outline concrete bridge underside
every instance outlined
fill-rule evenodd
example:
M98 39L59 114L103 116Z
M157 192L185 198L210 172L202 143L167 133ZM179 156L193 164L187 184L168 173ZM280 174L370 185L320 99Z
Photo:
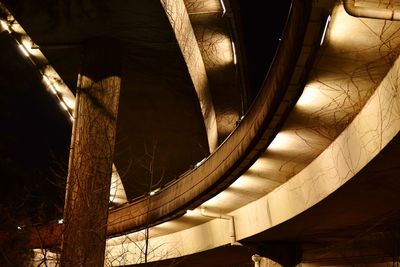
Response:
M151 249L148 259L169 266L171 261L185 266L192 259L191 265L224 266L207 261L205 255L238 255L236 265L253 263L248 255L259 254L286 265L298 263L324 265L398 261L399 207L398 200L400 160L398 156L400 120L399 79L400 23L395 19L400 4L390 2L386 5L380 1L296 1L292 3L285 30L274 60L259 93L238 123L243 106L243 93L233 92L229 103L221 104L226 91L219 92L212 84L231 86L239 91L241 81L221 78L234 68L233 56L225 69L211 67L212 56L207 59L205 41L197 39L198 51L204 66L200 73L193 74L190 63L170 21L174 14L167 14L161 4L151 7L166 15L161 20L157 15L152 23L168 28L163 34L164 43L150 42L144 33L142 40L126 40L130 46L127 56L139 61L139 65L129 64L125 93L122 85L120 110L121 148L116 152L115 165L124 168L137 163L130 161L132 151L143 151L137 147L154 142L143 137L153 133L167 133L156 137L158 144L164 144L163 139L174 142L165 147L156 147L161 155L176 151L179 156L159 159L163 166L178 162L188 154L183 153L190 144L192 158L186 159L185 164L205 160L163 186L154 194L143 196L111 209L108 218L107 264L126 265L143 262L144 235L148 232ZM218 136L218 147L213 151L207 120L196 85L197 74L208 78L208 88L212 97ZM213 19L213 12L194 11L197 1L185 1L185 11L175 11L178 17L184 12L192 19L192 33L198 37L206 22ZM155 64L164 59L169 65L178 54L180 59L166 69L155 68ZM129 175L120 176L129 197L135 189L130 189ZM156 122L149 122L146 116L147 112L166 115ZM159 52L153 63L147 58L140 62L141 54ZM163 72L160 76L165 78L155 81L148 75L147 67L153 72ZM233 120L225 110L226 106L232 107ZM182 163L171 174L185 170ZM358 10L351 16L344 8ZM131 141L129 134L134 134L139 141ZM381 14L393 12L390 20ZM73 84L71 76L65 75L67 82ZM140 32L122 38L140 36ZM209 14L202 21L199 14ZM170 88L174 88L172 95L166 94ZM148 109L160 105L160 110ZM184 143L177 132L185 136ZM189 111L182 117L182 109Z
M219 183L212 183L212 187L207 196L216 194L219 188L225 189L206 202L199 193L193 203L175 205L191 211L179 218L152 227L154 244L172 244L171 248L180 256L238 242L266 255L281 243L296 244L303 249L303 262L322 264L347 264L365 261L391 261L397 241L398 209L397 193L399 186L397 177L399 162L397 157L399 112L398 99L399 47L398 22L379 19L349 16L341 1L307 4L294 2L285 35L262 91L241 123L226 142L204 164L187 176L196 181L196 186L189 185L183 194L195 191L201 183L218 171L225 180ZM156 196L151 204L150 215L160 219L177 200L174 196L183 185L167 188ZM225 217L211 220L206 211L211 211L215 217L222 214L234 217L234 241L229 228L230 221ZM123 225L123 213L130 208L122 207L114 211ZM302 35L298 36L304 16L309 16ZM113 242L120 242L125 236L109 240L110 251L114 250ZM267 106L270 97L277 97L280 104ZM286 91L283 96L273 95L274 86L280 87L279 92ZM282 262L282 256L271 253L270 257ZM363 3L371 10L384 7ZM109 230L113 229L113 213L110 213ZM238 149L238 160L229 160ZM258 141L245 146L247 136L253 142ZM266 110L274 114L259 115ZM292 49L295 43L300 51ZM176 183L185 184L184 178ZM265 116L257 124L259 116ZM192 242L186 242L192 236Z

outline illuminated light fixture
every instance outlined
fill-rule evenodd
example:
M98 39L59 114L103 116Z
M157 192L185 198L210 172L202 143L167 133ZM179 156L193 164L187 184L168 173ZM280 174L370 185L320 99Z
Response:
M38 50L34 48L34 46L33 42L28 36L24 36L22 40L21 41L21 45L23 45L26 50L27 50L30 55L31 56L37 55Z
M207 158L203 158L202 160L197 163L196 163L195 167L199 167L206 159Z
M63 102L67 105L68 108L73 109L74 109L75 105L75 101L68 97L64 96L62 98Z
M237 62L237 59L235 45L233 41L231 42L232 48L233 58L233 62L236 66Z
M47 76L43 75L43 80L48 87L49 85L49 87L53 85L51 83Z
M5 20L0 20L1 27L7 31L9 33L11 33L11 31L7 23L8 22L3 21Z
M63 224L64 222L63 218L62 218L58 220L58 224Z
M220 0L220 2L222 9L222 15L225 15L226 11L226 8L223 0Z
M154 190L149 193L150 196L152 196L156 194L161 188L158 188Z
M331 18L330 14L327 18L324 29L321 39L320 43L320 47L323 44L326 34Z
M30 55L28 51L25 47L26 46L21 45L23 44L18 44L19 49L21 50L24 55L24 56L29 57Z
M187 210L186 211L186 215L193 215L195 212L195 210L191 210L189 209Z
M68 111L68 107L66 106L64 102L61 101L59 102L61 106L64 110Z
M57 92L54 85L52 84L47 76L43 75L43 80L45 84L49 87L52 92L52 93L57 94Z
M17 226L18 231L19 230L22 230L22 227L21 226Z
M53 85L52 86L51 84L50 89L53 94L57 94L57 93Z

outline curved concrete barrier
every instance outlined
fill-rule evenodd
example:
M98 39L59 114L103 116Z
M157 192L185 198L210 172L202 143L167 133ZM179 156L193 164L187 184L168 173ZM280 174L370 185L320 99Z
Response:
M188 172L173 183L162 189L154 196L146 196L109 212L108 235L115 235L153 225L183 215L188 208L195 207L220 192L228 186L256 160L260 152L264 150L276 133L275 127L284 119L285 110L278 115L276 113L288 87L288 80L294 69L302 47L297 44L302 44L311 9L311 1L294 1L286 28L285 36L277 52L275 59L262 89L246 116L236 129L214 153L210 155L204 163L195 169ZM290 100L287 100L283 109L290 110ZM296 100L297 94L291 94L291 102Z

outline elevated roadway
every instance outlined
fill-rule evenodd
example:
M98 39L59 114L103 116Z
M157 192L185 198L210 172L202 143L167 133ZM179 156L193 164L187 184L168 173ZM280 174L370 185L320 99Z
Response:
M398 4L369 1L327 1L293 1L283 36L271 67L259 93L241 119L213 152L211 148L202 162L154 192L110 209L108 224L107 260L109 264L129 265L143 261L144 232L149 234L149 244L153 249L148 256L153 261L166 260L231 247L232 251L242 247L287 265L299 263L344 264L366 261L381 262L392 260L396 255L398 217L399 159L397 155L399 142L399 62L400 26L396 16ZM204 148L210 145L206 133L202 137ZM206 125L199 108L196 118L201 118L200 124ZM218 122L218 104L214 103Z
M392 260L396 239L395 227L398 223L397 181L399 160L395 155L398 148L398 44L398 22L382 18L377 14L387 8L377 3L356 3L366 10L373 10L375 17L355 17L347 13L341 1L295 2L277 54L261 92L240 124L215 153L211 154L203 164L154 196L144 205L141 200L110 212L109 232L131 225L137 227L154 222L152 242L163 247L163 251L174 251L168 257L182 256L229 244L245 244L283 263L301 247L303 261L324 264ZM110 254L119 245L113 245L127 237L118 237L109 241ZM157 224L178 214L186 214L182 217ZM281 253L272 253L276 247L280 248ZM155 257L167 257L154 252Z

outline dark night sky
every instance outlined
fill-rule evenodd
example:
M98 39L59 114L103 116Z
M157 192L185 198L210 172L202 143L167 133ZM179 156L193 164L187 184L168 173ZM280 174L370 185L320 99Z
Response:
M263 1L237 0L240 7L241 20L243 27L243 36L244 34L246 56L252 96L254 98L263 82L266 74L272 61L279 43L279 39L281 36L286 20L290 8L291 0L286 0L276 1L268 5Z
M19 207L13 212L17 214L26 211L25 207L39 206L44 205L44 209L52 208L53 204L60 204L46 201L47 196L54 200L59 200L63 191L53 184L62 186L63 180L57 176L65 176L64 172L68 157L69 138L65 133L71 132L71 127L54 100L44 89L37 74L22 55L9 35L2 33L0 37L0 109L0 141L0 203L14 207Z
M5 206L18 207L13 212L24 214L27 209L35 214L35 207L50 209L51 219L55 219L61 215L60 211L55 211L54 207L61 207L64 194L62 187L66 173L71 126L56 102L45 90L38 75L21 54L14 42L4 31L0 36L0 165L0 208ZM244 32L245 48L248 57L247 64L249 72L252 97L255 96L263 81L275 53L291 1L281 1L272 8L266 9L262 1L238 0ZM2 221L0 216L0 227Z

